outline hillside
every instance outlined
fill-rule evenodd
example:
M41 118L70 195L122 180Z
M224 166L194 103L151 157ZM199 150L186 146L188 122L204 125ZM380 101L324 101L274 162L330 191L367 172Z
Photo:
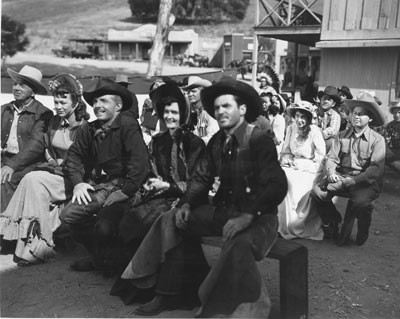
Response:
M58 48L67 43L69 38L77 37L82 38L93 37L106 38L107 28L114 26L137 27L137 23L131 22L130 18L131 14L127 0L67 0L2 0L2 13L8 15L16 20L25 23L27 27L27 34L31 42L28 51L39 53L50 53L52 48ZM234 33L244 33L250 36L254 22L254 16L256 0L251 0L246 16L242 22L237 24L229 24L190 26L198 32L200 36L213 37L220 37L225 34ZM189 26L184 26L175 25L174 28L180 30Z

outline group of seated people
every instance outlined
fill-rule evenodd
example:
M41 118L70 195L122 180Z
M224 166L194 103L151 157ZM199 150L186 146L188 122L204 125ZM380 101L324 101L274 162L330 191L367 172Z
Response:
M262 279L256 263L268 253L278 237L321 239L332 229L341 245L348 243L354 220L358 219L357 245L367 241L372 211L372 201L379 196L385 160L385 138L368 127L383 125L384 115L372 96L366 92L356 100L345 99L347 121L344 129L340 131L341 113L333 107L342 103L336 88L327 86L322 96L319 108L304 100L288 105L277 92L260 94L252 86L227 76L214 83L197 76L190 76L183 88L170 78L153 82L139 120L137 96L127 88L127 82L98 77L85 89L72 74L57 74L47 85L53 96L55 114L35 99L35 94L47 94L41 71L26 65L18 73L8 68L15 100L1 107L1 202L0 231L2 250L11 245L15 261L20 267L45 262L55 254L54 234L64 228L73 239L87 250L88 256L73 262L71 268L77 271L100 270L119 274L110 294L120 297L125 304L143 302L134 312L142 316L155 315L166 309L200 306L198 317L211 317L218 314L233 315L244 305L266 299L261 293ZM201 248L201 236L221 236L224 244L218 260L210 267ZM345 196L350 198L339 237L337 229L342 218L331 201L334 196ZM398 125L391 125L386 131L397 130L390 142L398 151ZM397 102L390 111L399 122L400 107ZM86 104L91 106L97 120L90 122Z

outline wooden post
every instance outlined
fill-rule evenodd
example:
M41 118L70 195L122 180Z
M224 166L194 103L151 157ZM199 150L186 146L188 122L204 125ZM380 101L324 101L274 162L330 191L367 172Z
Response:
M253 52L252 63L253 61L252 70L252 79L251 83L254 88L256 84L257 73L258 57L258 36L256 32L254 30L253 43ZM255 26L257 27L259 23L260 1L262 0L256 0L256 4L255 21Z
M293 91L292 90L293 98L293 103L295 102L296 84L297 71L298 57L298 43L295 43L294 54L294 68L292 81Z
M159 8L158 20L156 32L150 53L150 56L147 73L147 79L155 75L161 75L162 71L163 63L165 52L166 45L168 37L169 29L169 20L172 4L172 0L161 0Z

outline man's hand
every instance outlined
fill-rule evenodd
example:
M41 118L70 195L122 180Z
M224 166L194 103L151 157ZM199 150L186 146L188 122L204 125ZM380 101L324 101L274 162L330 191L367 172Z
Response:
M127 195L122 192L122 190L119 190L112 192L106 199L103 205L103 207L108 206L114 203L123 201L129 198Z
M168 190L170 186L171 185L167 182L160 180L162 179L156 178L149 178L147 182L143 187L148 191L155 190L156 192L161 191Z
M223 240L226 241L234 237L235 235L249 226L253 220L254 216L251 214L246 213L242 213L240 216L230 219L227 221L223 228Z
M189 220L190 210L190 205L186 203L182 205L182 207L177 210L175 217L175 222L177 227L184 230L187 226L187 221Z
M6 182L6 181L10 181L14 172L14 169L6 165L2 167L1 168L1 182L2 184Z
M94 190L94 189L90 184L81 182L74 187L73 193L72 202L73 203L77 202L80 205L85 204L83 205L88 205L88 203L92 201L91 197L88 191L89 190L95 191Z
M335 183L339 181L341 179L339 175L335 174L331 174L329 175L328 175L327 179L329 183Z

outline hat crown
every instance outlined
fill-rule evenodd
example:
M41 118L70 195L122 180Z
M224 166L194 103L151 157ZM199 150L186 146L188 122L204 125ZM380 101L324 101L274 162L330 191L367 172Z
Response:
M64 84L68 83L70 86L74 91L74 93L79 94L77 95L82 96L83 92L83 87L81 83L74 75L70 74L59 74L54 77L53 77L51 81L48 82L49 90L54 94L61 85Z
M123 74L117 74L115 80L115 82L123 82L128 83L129 81L128 76Z
M198 76L189 76L188 79L188 83L186 87L192 87L196 86L207 87L211 86L213 84L208 80L204 79Z
M372 95L368 92L364 92L356 99L359 101L369 102L372 103L377 104L373 95Z
M37 69L33 67L26 65L20 70L21 71L17 74L28 77L35 80L39 82L41 82L42 78L42 73Z
M338 91L336 87L331 86L327 86L324 91L324 95L335 96L339 95L338 94Z

